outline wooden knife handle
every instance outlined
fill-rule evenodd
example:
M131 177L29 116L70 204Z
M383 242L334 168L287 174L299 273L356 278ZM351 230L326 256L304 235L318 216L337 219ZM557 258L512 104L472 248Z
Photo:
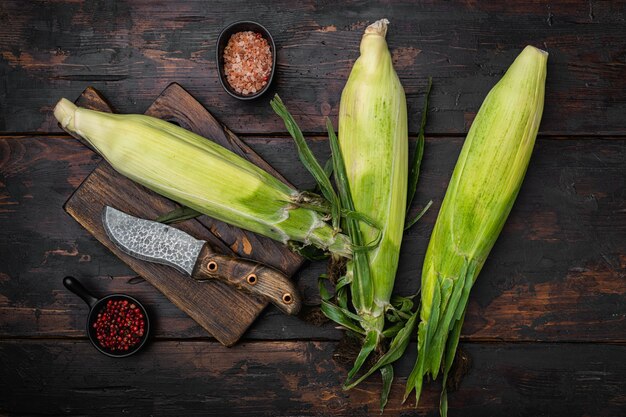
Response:
M248 292L270 302L287 314L294 315L298 313L302 303L297 289L288 277L276 269L252 260L215 254L206 243L201 251L191 276L197 280L217 279L244 291Z

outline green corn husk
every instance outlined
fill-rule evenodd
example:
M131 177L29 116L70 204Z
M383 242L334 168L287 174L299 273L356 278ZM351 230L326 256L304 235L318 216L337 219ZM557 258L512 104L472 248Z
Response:
M363 337L363 345L359 353L344 385L344 389L351 389L379 370L383 382L380 401L381 413L387 402L393 378L393 363L401 357L407 347L418 317L418 312L413 301L414 296L408 297L395 296L387 299L380 315L374 321L371 315L361 315L353 313L359 303L349 299L349 291L356 277L362 282L371 282L370 269L368 258L369 253L378 249L383 238L383 225L389 227L384 218L381 223L365 214L356 210L342 151L331 121L327 118L327 126L332 156L331 161L332 167L323 168L313 155L295 121L277 95L271 103L277 114L283 119L288 130L295 140L299 156L305 167L317 181L319 188L327 199L330 207L329 213L341 213L332 215L334 220L339 217L352 242L353 253L346 275L337 278L332 271L336 268L330 266L331 275L320 275L319 286L321 301L321 311L330 319L347 329ZM371 368L357 378L355 376L375 348L383 353ZM422 153L419 149L414 156L411 180L416 185ZM371 229L364 229L376 236L369 242L364 241L361 229L365 224ZM334 296L326 289L326 283L329 279L335 283ZM330 171L334 175L337 191L333 188L329 180ZM393 286L395 266L388 285ZM398 210L402 219L405 208L402 204L402 210ZM425 116L420 131L422 136L425 123ZM390 256L397 256L397 248L391 252ZM405 195L404 200L413 200L411 196ZM368 119L362 118L359 123L366 123ZM404 229L405 225L400 223L400 230ZM389 343L380 343L383 338ZM399 201L404 199L400 196L396 196ZM390 324L385 328L386 320ZM416 222L420 215L411 222ZM391 195L397 195L390 190Z
M382 19L367 27L361 42L361 56L355 63L342 94L339 115L339 139L335 134L332 124L327 118L327 126L332 155L332 167L323 168L313 155L295 121L278 96L271 103L274 110L283 120L287 129L294 139L301 161L315 179L322 194L327 200L334 226L340 225L350 236L353 251L344 276L336 277L337 268L331 265L329 275L320 276L319 286L322 312L330 319L363 338L363 344L343 387L350 390L378 370L383 382L380 405L381 412L387 402L393 378L393 363L401 357L409 343L418 315L413 297L391 296L395 279L403 231L418 219L420 214L406 226L405 215L415 192L423 150L423 130L427 116L422 118L418 148L413 159L411 176L412 192L408 192L408 134L406 101L404 91L393 66L385 38L389 21ZM370 368L357 378L356 374L375 350L382 354ZM325 287L328 281L334 283L334 295ZM337 190L332 187L328 177L332 171Z
M470 290L499 235L517 196L528 166L542 115L548 53L528 45L485 99L471 127L455 168L432 234L425 258L422 274L420 323L418 327L418 360L407 382L405 400L414 388L418 402L422 389L423 379L427 374L436 379L441 369L444 376L444 388L440 405L442 416L447 414L446 379L454 358Z
M405 351L417 319L417 311L413 312L414 304L410 298L400 297L391 300L405 223L409 177L408 166L408 133L406 100L403 88L395 71L385 38L389 22L382 18L366 28L360 46L361 55L355 62L341 97L338 139L334 134L332 124L328 123L329 136L334 164L334 174L343 208L358 214L362 220L347 217L343 224L354 245L353 257L347 264L346 274L337 281L334 306L321 285L322 310L328 317L347 328L363 336L363 344L344 385L344 389L351 389L375 372L380 372L383 384L380 402L381 412L387 402L393 378L393 364ZM374 351L383 353L372 367L357 378L357 374ZM421 152L416 152L412 181L416 183Z
M99 112L78 107L66 99L61 99L54 109L55 117L66 130L83 138L121 174L158 193L196 211L233 225L271 238L284 243L296 241L306 245L313 245L341 256L351 256L351 243L348 237L333 230L316 211L300 207L301 194L258 167L212 141L165 121L144 115L121 115Z
M385 38L389 22L383 18L366 28L360 47L361 54L355 63L341 97L339 116L338 138L354 203L354 209L374 220L379 225L380 231L362 222L359 226L364 242L373 241L381 232L379 245L366 253L369 264L369 277L356 273L354 261L348 265L348 275L352 281L351 287L352 301L357 313L361 317L364 330L379 344L385 321L384 314L389 305L397 268L405 218L408 176L408 133L406 100L404 90L394 69Z

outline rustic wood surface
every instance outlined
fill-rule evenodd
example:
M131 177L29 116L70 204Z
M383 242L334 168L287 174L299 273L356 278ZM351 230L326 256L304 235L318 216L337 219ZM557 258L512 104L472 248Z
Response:
M179 308L185 312L222 343L230 347L238 340L266 306L267 302L244 293L215 280L204 282L195 281L170 267L140 260L124 253L107 236L102 223L102 211L107 205L141 218L153 219L178 207L170 201L118 174L107 162L103 160L77 189L65 204L65 210L112 252L163 293ZM204 216L201 220L191 220L176 226L199 239L207 240L216 252L231 256L237 255L262 262L279 269L290 278L302 264L303 260L281 244ZM252 161L269 172L276 173L273 168L233 134L223 127L218 121L178 84L173 83L164 90L147 110L146 114L168 120L195 132L212 138L219 144ZM111 107L93 88L89 88L78 98L77 105L109 112Z
M18 410L25 415L79 415L102 416L120 415L251 416L341 415L357 417L377 415L379 382L372 380L349 392L341 391L342 376L349 370L336 359L337 342L304 341L296 342L248 342L228 349L216 343L196 341L184 342L168 341L152 344L143 354L120 361L93 354L93 348L86 341L23 341L7 340L0 342L0 360L6 363L0 376L0 385L6 398L2 405L9 410ZM625 406L626 365L623 346L573 344L564 349L562 344L494 344L472 343L463 345L464 354L472 358L470 371L457 391L449 395L450 415L502 416L509 415L564 417L598 415L621 416ZM412 354L405 357L396 368L397 382L392 390L385 416L438 416L439 387L435 383L428 386L416 411L410 400L401 406L403 385L416 357ZM417 345L411 344L408 349L415 353ZM40 366L32 367L34 359ZM33 401L34 394L40 401Z
M229 96L220 86L215 65L215 43L222 28L233 21L251 19L261 22L273 35L278 49L275 91L281 94L306 131L325 132L324 115L337 116L340 92L357 54L363 29L376 18L387 17L392 22L389 38L398 72L407 93L410 115L420 111L427 75L435 76L430 125L432 132L464 133L488 90L502 74L521 48L529 43L550 51L549 75L542 132L554 134L626 134L626 102L622 99L626 84L624 55L626 7L625 1L565 0L550 2L527 0L478 2L470 0L417 2L406 0L376 4L354 1L291 1L253 2L237 0L171 2L155 1L86 1L82 0L38 1L6 0L0 3L0 70L6 91L0 95L0 131L14 132L59 130L49 111L59 97L75 97L89 84L106 92L108 97L119 97L119 112L142 112L169 82L180 82L224 123L237 133L262 133L283 132L284 128L268 106L269 96L253 103L243 103ZM416 132L419 120L411 117L410 130Z
M301 123L316 154L325 159L329 153L322 120L327 114L336 122L340 92L357 52L362 29L375 18L390 18L389 44L409 102L410 130L415 134L427 76L432 74L434 85L423 169L415 208L432 198L435 205L404 239L396 292L409 295L419 288L420 266L435 218L466 131L485 95L524 45L530 43L550 51L545 113L534 155L516 205L472 292L461 344L466 372L450 399L450 416L625 416L626 410L626 1L408 2L289 2L197 1L177 2L60 0L26 2L9 0L0 2L0 396L0 415L216 415L345 416L378 415L378 379L346 393L339 388L347 372L345 335L330 324L314 325L317 276L325 270L323 262L309 263L294 276L306 305L299 318L286 316L270 305L234 348L223 347L151 285L137 275L63 211L62 205L102 160L58 128L49 114L58 97L76 98L88 85L96 85L120 112L143 112L170 82L179 82L287 179L301 189L312 186L280 121L269 108L269 95L251 104L234 100L220 88L214 66L214 43L222 26L239 19L256 19L268 27L277 42L278 70L273 92L278 92ZM126 292L143 300L155 314L155 337L143 353L119 362L96 353L84 336L87 305L62 287L62 277L73 273L94 293ZM429 384L418 410L399 400L416 351L414 343L396 370L397 377L385 416L437 415L437 384Z

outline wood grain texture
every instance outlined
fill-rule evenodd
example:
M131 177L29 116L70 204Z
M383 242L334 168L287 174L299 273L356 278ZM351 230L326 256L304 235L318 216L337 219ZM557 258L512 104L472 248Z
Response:
M0 341L0 361L3 371L0 375L0 412L33 415L76 415L109 416L118 414L164 416L172 414L190 416L378 416L379 381L375 378L348 392L341 391L341 383L347 370L336 357L338 344L334 342L264 342L244 343L230 349L211 342L156 342L139 355L122 360L113 360L97 353L87 341ZM626 346L541 344L472 344L460 345L471 364L458 390L449 395L450 415L477 416L521 416L549 417L620 416L626 406ZM414 354L406 357L396 365L396 378L384 416L437 416L439 385L427 384L418 408L410 401L400 404L405 382L414 360ZM408 348L411 353L417 349L414 343ZM39 366L31 364L35 357Z
M361 2L233 0L171 2L138 0L5 0L0 2L0 136L0 199L0 415L178 415L355 416L377 415L380 385L376 378L348 393L339 388L350 367L342 350L344 333L327 324L319 327L267 307L236 347L226 349L150 284L144 281L62 210L63 203L102 160L77 142L61 134L50 110L60 97L75 98L89 85L97 86L123 113L142 113L170 82L178 81L272 165L301 190L314 184L298 162L282 123L268 106L272 93L279 93L308 135L314 151L324 159L328 154L323 117L328 116L336 123L340 94L355 58L363 28L378 17L392 20L388 38L394 62L407 94L410 132L416 134L428 75L434 78L424 164L415 205L434 199L435 205L404 239L396 292L409 295L418 288L422 260L436 215L464 136L485 96L526 43L550 52L545 109L540 135L520 197L473 290L460 344L471 364L457 391L450 394L450 416L621 417L626 409L626 117L626 1L526 0L503 2L466 0ZM140 298L155 314L155 338L142 354L119 362L99 355L83 337L87 306L61 286L62 277L75 274L95 295L124 291ZM276 80L267 96L245 104L228 96L219 85L215 62L215 42L221 29L233 21L252 18L269 27L278 45ZM438 385L428 385L419 408L398 403L415 354L414 342L398 365L386 416L437 416ZM325 263L315 262L297 273L296 282L310 313L318 299L316 277L325 271ZM226 229L209 226L230 249L242 250Z
M626 220L623 214L625 199L626 141L618 138L584 138L539 138L522 190L507 224L473 290L463 333L464 340L626 342ZM0 269L0 337L82 337L86 310L82 302L63 289L61 279L66 273L78 276L94 293L127 292L155 307L157 321L155 332L158 338L188 338L207 337L204 331L146 283L133 279L134 274L61 210L63 202L100 161L97 157L74 140L61 137L16 137L0 139ZM438 137L426 140L424 166L416 198L417 206L432 198L435 205L418 224L407 233L403 244L396 291L402 294L412 294L419 286L420 267L434 221L462 143L462 138ZM244 337L251 339L339 339L343 333L328 325L317 327L269 308ZM299 188L309 188L314 184L298 161L293 143L287 138L252 137L247 139L248 144ZM315 262L298 273L296 281L306 306L318 303L316 279L325 269L324 262ZM328 156L328 142L323 138L315 137L310 140L313 151L323 159Z
M428 131L435 133L456 134L465 132L488 91L527 43L547 50L550 54L544 119L540 130L545 134L626 134L626 103L623 92L626 88L626 1L564 0L549 3L532 0L505 2L391 0L385 3L350 1L342 2L313 2L220 0L208 4L199 0L173 5L160 2L130 0L111 2L91 0L35 1L5 0L0 5L0 77L3 86L0 96L0 132L58 131L49 110L60 97L74 98L89 84L101 89L107 97L119 97L119 111L141 113L172 80L181 83L222 121L238 133L273 133L286 131L279 118L274 115L268 102L274 92L279 93L307 132L324 132L324 116L337 116L340 94L357 53L364 26L383 16L390 19L389 42L396 68L407 93L411 132L417 132L419 114L428 75L435 77ZM215 60L215 44L220 30L231 22L253 18L271 30L278 48L276 81L268 95L252 103L243 103L228 96L219 84Z
M153 219L175 208L176 204L119 175L108 163L102 161L69 198L63 208L101 242L135 271L162 292L177 306L191 317L212 335L227 346L231 346L238 340L267 304L267 302L227 286L224 282L214 281L201 282L193 280L167 266L142 261L124 253L110 241L102 225L102 210L108 205L137 217ZM280 270L289 277L302 265L302 259L280 244L230 226L207 217L201 222L192 220L176 226L197 238L206 240L219 253L230 256L237 255L263 262ZM246 145L220 125L196 100L177 84L171 84L158 98L145 114L172 121L197 133L209 136L218 143L247 158L273 174L273 169ZM106 110L107 104L95 90L89 89L76 102L81 106Z

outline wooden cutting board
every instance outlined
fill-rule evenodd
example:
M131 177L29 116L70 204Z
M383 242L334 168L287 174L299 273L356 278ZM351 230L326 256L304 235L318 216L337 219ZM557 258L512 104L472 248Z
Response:
M177 207L175 203L118 174L106 161L102 161L77 189L65 204L64 209L95 237L137 273L153 285L224 345L231 346L237 341L265 307L267 303L232 288L220 282L198 282L183 275L172 268L136 259L125 254L115 247L105 233L101 220L103 206L108 205L135 216L148 219L153 219ZM288 182L256 153L219 122L196 100L178 84L174 83L168 86L147 110L145 114L173 122L204 137L209 138L261 167L286 183ZM235 254L274 266L291 277L301 266L303 259L275 241L228 225L205 216L179 223L175 226L200 239L207 240L216 250L226 254ZM88 87L75 102L79 106L113 113L112 107L94 88Z

